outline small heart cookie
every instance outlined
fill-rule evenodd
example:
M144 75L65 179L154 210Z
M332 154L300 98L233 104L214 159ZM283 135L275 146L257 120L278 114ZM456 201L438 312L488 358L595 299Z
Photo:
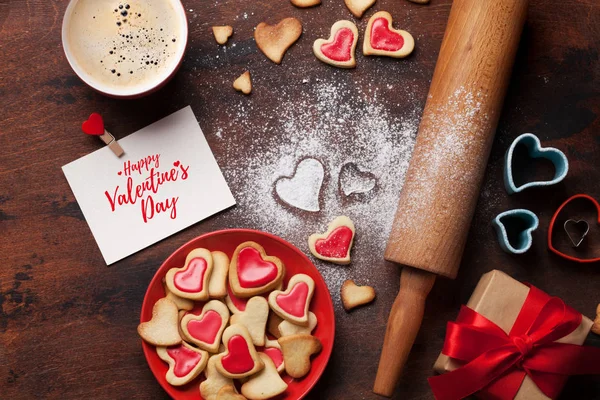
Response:
M249 71L246 71L236 79L233 83L233 88L238 91L242 92L242 93L247 95L251 93L252 89L252 85L250 73Z
M283 359L283 354L281 350L281 346L279 344L277 340L270 340L265 336L265 345L263 351L263 353L269 356L275 365L275 366L280 374L285 371L285 367Z
M285 18L277 24L272 26L262 22L256 27L254 34L255 40L258 47L269 59L277 64L280 64L287 49L293 45L298 40L302 33L302 24L295 18Z
M161 359L169 364L169 368L166 374L166 378L167 382L174 386L179 386L184 385L196 378L204 369L208 361L208 353L184 342L179 345L172 347L157 347L156 350L158 355Z
M356 25L350 21L342 20L333 24L329 39L318 39L314 42L313 51L316 57L320 60L335 67L346 68L354 68L356 65L355 50L358 40L358 31Z
M240 379L254 374L264 368L264 364L259 357L252 342L250 335L245 327L241 323L227 327L223 334L223 342L226 347L226 352L217 355L216 368L223 376L234 379Z
M308 326L308 309L314 293L314 280L306 274L296 274L291 278L285 291L275 290L270 293L268 300L270 308L282 318L298 325Z
M230 262L229 258L225 253L218 251L212 251L211 253L213 260L213 268L208 285L209 297L221 299L227 294L227 281Z
M180 325L181 331L186 341L194 344L203 349L213 353L217 352L221 341L222 334L226 327L229 320L229 311L225 304L217 300L211 300L203 306L201 314L197 315L191 314L186 314L181 320Z
M372 302L376 297L375 291L372 287L368 286L360 286L356 285L354 281L350 280L346 280L343 284L341 288L341 296L344 308L348 311L356 307Z
M178 329L178 310L176 304L172 301L166 298L162 298L155 303L152 310L152 317L150 321L140 323L137 328L138 334L148 343L157 346L171 346L179 344L182 342Z
M376 0L344 0L347 7L353 15L357 18L361 18L366 10L375 4Z
M266 400L285 392L288 386L281 378L273 361L269 356L263 353L258 353L260 358L264 364L264 369L259 372L242 385L241 390L242 394L249 399L258 400Z
M179 310L184 310L188 311L193 309L194 307L194 302L191 300L179 297L172 293L168 288L163 278L163 287L165 291L165 297L173 301L177 306Z
M231 325L240 324L244 325L247 329L255 346L264 346L265 333L266 325L269 313L269 305L266 299L260 296L254 296L247 303L244 311L235 314L231 316L230 321Z
M208 300L209 296L208 284L213 267L213 260L210 250L199 248L191 251L187 256L183 267L179 268L172 268L166 273L165 280L167 286L172 293L180 297L197 301L203 301Z
M345 265L350 263L350 252L353 242L355 234L355 228L351 219L345 216L338 216L328 226L327 231L323 234L314 234L309 237L308 242L309 248L312 254L316 257L323 260L338 264Z
M279 285L283 278L285 270L284 265L280 259L276 257L267 255L263 247L254 242L246 242L239 245L236 249L231 260L229 278L229 285L234 295L243 298L247 298L271 291Z
M306 335L298 334L279 338L278 341L281 347L283 354L286 373L294 378L302 378L310 371L311 365L310 356L320 352L322 348L320 340L312 335Z
M409 55L413 51L415 43L411 34L402 30L397 30L392 28L392 16L387 12L381 11L374 14L369 20L365 33L363 45L363 55L372 55L387 56L397 58L403 58Z
M245 397L237 392L234 385L227 385L222 387L219 391L217 395L217 400L246 400L246 397Z
M299 8L307 8L315 6L321 4L321 0L291 0L291 3L295 6Z
M199 384L200 394L204 400L218 400L218 392L224 387L229 385L233 386L233 380L220 374L216 367L217 355L210 357L206 366L205 371L206 380Z
M223 45L227 43L229 37L232 36L233 32L233 28L230 26L213 26L212 29L214 37L218 44Z
M308 326L303 326L297 325L285 320L280 323L278 327L279 337L288 336L298 334L306 334L310 335L315 328L317 324L317 318L315 314L309 311Z

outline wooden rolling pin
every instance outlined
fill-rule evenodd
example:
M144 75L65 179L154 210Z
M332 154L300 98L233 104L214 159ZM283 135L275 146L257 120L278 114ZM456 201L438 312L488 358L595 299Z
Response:
M456 277L484 174L526 15L527 0L454 0L419 130L413 154L402 191L385 255L386 260L404 265L401 276L399 293L391 309L373 392L390 397L393 392L421 324L425 302L438 274L452 279Z

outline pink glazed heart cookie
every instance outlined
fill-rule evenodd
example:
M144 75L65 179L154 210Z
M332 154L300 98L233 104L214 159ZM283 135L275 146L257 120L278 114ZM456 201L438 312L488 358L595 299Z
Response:
M402 30L397 30L392 28L392 16L387 12L381 11L374 14L369 20L365 33L363 48L363 55L374 55L387 56L397 58L403 58L409 55L414 50L414 40L411 34Z
M208 353L184 342L179 345L171 347L157 347L156 350L158 355L161 359L169 364L169 368L166 374L166 379L171 385L176 386L184 385L196 378L204 369L208 361Z
M166 273L165 282L169 290L177 296L197 301L204 301L209 299L209 282L213 267L213 260L210 250L199 248L193 250L187 255L184 266L180 268L172 268Z
M225 352L217 355L216 362L216 367L220 374L231 379L240 379L254 374L264 368L264 365L257 353L247 329L242 324L236 324L228 327L223 334L223 342L226 348Z
M355 50L358 40L358 31L356 26L352 21L342 20L333 24L329 39L318 39L314 42L313 51L316 57L323 62L339 68L354 68L356 65Z
M312 254L316 257L323 260L338 264L345 265L350 263L350 252L353 242L355 234L355 228L351 219L345 216L338 216L328 226L327 231L323 234L314 234L309 237L308 242L309 248Z
M274 312L282 318L295 324L303 326L308 326L309 322L308 318L309 316L308 312L310 303L314 293L314 280L306 274L296 274L291 278L285 291L276 290L270 293L268 301L269 305Z
M202 349L206 350L212 353L217 353L221 340L222 334L226 327L229 320L229 311L226 305L217 300L212 300L205 304L200 315L187 314L181 319L180 328L185 340L196 345Z
M246 242L239 245L236 249L233 255L230 266L229 281L230 288L234 295L243 298L247 298L271 291L279 285L283 278L285 270L284 265L280 259L276 257L267 255L263 247L254 242Z

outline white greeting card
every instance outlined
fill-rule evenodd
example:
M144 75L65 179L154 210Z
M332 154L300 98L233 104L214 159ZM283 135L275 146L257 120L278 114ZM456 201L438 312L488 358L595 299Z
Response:
M235 200L227 184L190 107L189 106L120 140L120 144L126 153L118 159L107 146L62 167L63 171L105 260L109 265L235 204Z

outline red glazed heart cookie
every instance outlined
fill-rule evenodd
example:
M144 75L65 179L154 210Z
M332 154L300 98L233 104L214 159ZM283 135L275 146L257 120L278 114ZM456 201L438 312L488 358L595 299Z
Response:
M226 305L217 300L212 300L205 304L200 315L186 314L181 320L180 325L181 331L186 341L194 344L203 349L213 353L217 352L221 341L222 334L226 327L229 320L229 311Z
M229 284L233 294L239 297L246 298L268 292L277 287L283 279L285 268L282 262L279 258L267 255L263 247L254 242L246 242L239 245L236 249L231 260L229 278Z
M204 301L209 299L209 282L213 267L213 260L210 250L200 248L192 250L187 256L183 268L171 268L167 273L165 277L165 282L170 291L177 296L197 301Z
M401 58L408 56L414 50L414 39L407 31L392 29L392 16L387 12L381 11L374 14L370 19L366 28L363 46L363 55L377 55Z
M286 291L274 290L269 296L269 305L274 312L284 319L298 325L308 326L309 322L308 317L308 309L314 293L314 282L312 278L304 274L296 274L289 281Z
M335 22L331 28L331 33L329 39L318 39L314 42L313 51L316 57L320 60L330 65L342 68L354 68L356 65L355 50L358 40L358 31L355 24L350 21L344 20Z
M169 364L169 368L166 374L166 379L171 385L176 386L184 385L197 377L204 369L208 361L208 353L183 342L182 344L172 347L157 347L156 350L158 355L161 359Z
M338 216L328 226L328 230L323 234L314 234L309 237L308 241L309 249L314 256L320 259L343 265L350 263L350 252L353 242L355 234L355 228L353 222L347 216Z
M229 326L223 334L223 342L226 348L226 352L217 355L216 362L216 369L224 376L233 379L243 378L254 374L264 368L264 364L260 359L256 351L251 338L246 328L240 324Z

